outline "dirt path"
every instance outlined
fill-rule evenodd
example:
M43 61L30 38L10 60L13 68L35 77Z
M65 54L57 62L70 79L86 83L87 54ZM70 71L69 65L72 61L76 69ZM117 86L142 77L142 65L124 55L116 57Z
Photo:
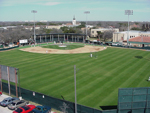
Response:
M106 49L106 47L94 46L89 46L85 45L85 46L80 48L69 50L65 50L53 49L47 48L37 47L33 47L22 49L19 50L30 52L37 53L41 53L56 54L68 54L83 53L96 52L101 51L105 49Z

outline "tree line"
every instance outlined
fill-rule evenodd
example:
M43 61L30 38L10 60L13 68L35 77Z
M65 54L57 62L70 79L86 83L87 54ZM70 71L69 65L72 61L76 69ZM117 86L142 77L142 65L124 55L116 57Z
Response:
M5 30L0 30L0 42L5 42L9 43L10 42L17 42L22 39L30 39L33 34L33 29L31 30L24 29L23 26L33 26L33 22L0 22L0 26L2 27L7 26L17 26L16 28ZM85 22L81 22L81 24L80 26L72 27L65 27L67 26L62 27L59 29L48 29L42 28L38 30L34 31L37 33L35 34L40 34L57 33L81 33L85 34L86 32L85 25L86 27ZM89 24L94 26L93 28L105 27L106 28L110 26L114 27L115 28L119 28L120 31L124 31L127 30L128 26L127 22L106 22L100 21L102 22L96 21L88 21L88 26ZM130 22L130 25L134 25L133 24L141 26L139 28L135 27L131 28L131 30L137 30L146 31L150 31L150 23L148 22L145 23L141 22ZM101 40L105 41L110 40L111 42L113 33L112 31L107 31L103 32L96 32L98 33L98 37L96 37L100 40ZM37 22L36 25L60 25L66 22L44 22L46 23L41 22ZM87 35L90 36L90 29L87 30ZM82 31L81 28L84 28Z
M34 34L34 29L31 30L25 29L22 27L17 27L15 28L6 30L2 29L4 30L0 30L0 42L7 43L19 42L19 40L24 39L31 39L31 38ZM48 29L44 28L38 29L35 30L35 34L42 34L57 33L83 33L80 28L72 27L62 27L59 29ZM89 32L90 34L90 31Z

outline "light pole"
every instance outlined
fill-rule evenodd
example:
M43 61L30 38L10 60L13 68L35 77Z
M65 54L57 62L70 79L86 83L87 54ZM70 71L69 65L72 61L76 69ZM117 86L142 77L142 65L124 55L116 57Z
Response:
M142 44L142 48L143 46L143 34L141 32Z
M84 14L86 14L86 39L87 37L87 14L90 14L90 11L85 11Z
M129 15L133 15L133 10L125 10L125 15L128 15L128 32L127 41L127 45L128 47L129 39Z
M36 44L36 40L35 31L35 13L37 13L37 11L35 10L30 11L33 13L34 13L34 40Z
M76 88L76 65L74 65L74 82L75 86L74 84L75 88L75 113L77 113L77 101Z

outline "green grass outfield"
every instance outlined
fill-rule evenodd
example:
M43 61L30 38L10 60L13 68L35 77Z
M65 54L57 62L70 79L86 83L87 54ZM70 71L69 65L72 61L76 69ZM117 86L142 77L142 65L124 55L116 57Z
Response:
M77 77L77 102L80 104L95 108L100 109L100 106L104 106L117 105L118 97L118 88L139 87L150 87L150 82L147 82L147 80L150 75L150 52L146 51L130 49L116 48L109 48L105 50L93 54L97 55L96 59L95 57L90 58L90 53L78 54L48 54L32 53L21 51L18 49L12 50L10 51L0 52L0 64L14 67L19 68L20 71L21 87L49 95L57 98L61 98L61 95L67 100L74 102L74 64L78 70L76 75Z

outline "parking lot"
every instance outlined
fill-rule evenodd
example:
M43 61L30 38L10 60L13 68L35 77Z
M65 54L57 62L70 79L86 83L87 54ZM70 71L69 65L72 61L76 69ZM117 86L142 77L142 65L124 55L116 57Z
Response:
M9 108L5 107L0 106L0 113L12 113L14 111L7 109ZM4 94L3 93L0 97L0 102L4 99L8 97L10 97ZM55 113L57 112L51 111L51 113Z
M0 106L0 113L11 113L14 112L10 110L6 107L4 107ZM0 96L0 101L1 101L5 98L10 97L8 96L3 94L3 95Z

